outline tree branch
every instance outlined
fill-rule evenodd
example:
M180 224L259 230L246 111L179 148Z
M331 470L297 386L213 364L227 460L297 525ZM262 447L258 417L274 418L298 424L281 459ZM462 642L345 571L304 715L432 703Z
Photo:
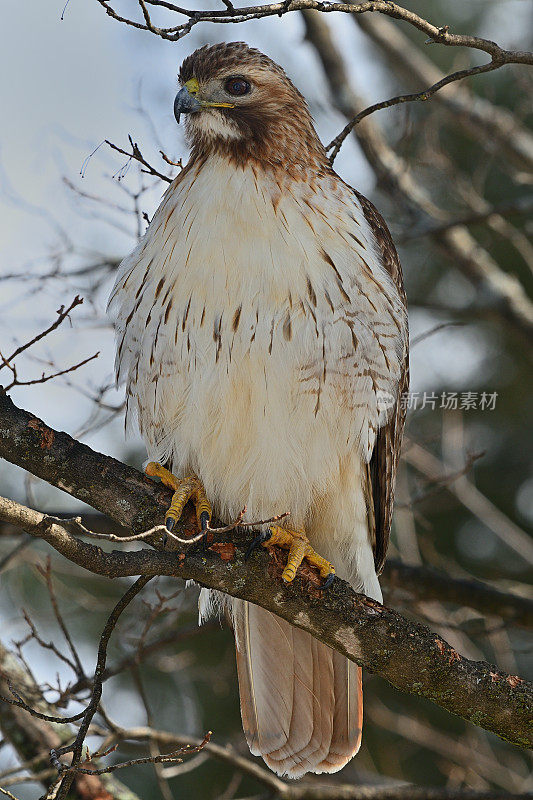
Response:
M182 7L166 0L144 0L143 5L144 24L135 20L121 16L115 11L108 0L97 0L109 16L117 21L156 34L162 38L174 41L179 39L190 32L192 26L201 22L238 24L252 19L260 19L271 16L281 17L288 13L305 10L315 10L325 13L363 14L369 12L377 12L393 18L405 21L426 35L430 41L453 47L468 47L488 53L491 57L504 63L518 63L533 64L533 53L522 51L508 51L491 40L469 35L450 33L448 25L436 26L414 12L399 5L391 0L370 0L358 3L324 2L320 0L291 0L251 6L234 9L232 5L226 3L226 10L201 10ZM188 22L175 26L166 28L156 27L147 16L146 5L158 6L188 18Z
M528 597L524 597L499 590L474 579L465 579L451 578L444 573L430 567L409 565L397 560L389 559L380 580L390 590L396 589L409 593L416 601L431 601L446 602L467 607L478 611L484 615L494 615L511 624L531 630L533 626L533 601Z
M396 559L389 559L380 578L385 593L397 590L409 595L415 602L435 601L468 607L484 615L492 615L501 618L505 623L529 630L533 630L533 600L526 596L497 588L473 579L462 579L452 577L427 565L411 565ZM83 514L84 524L92 531L114 535L112 541L126 541L129 537L129 530L97 512ZM0 520L0 538L18 536L21 530L18 526ZM54 512L51 516L68 521L70 528L72 515L65 512ZM179 638L179 631L168 638L172 641ZM28 546L26 538L21 544ZM8 557L12 557L17 554L12 552ZM74 524L74 529L80 527Z
M466 228L462 226L436 233L431 237L450 260L478 289L491 313L508 322L524 341L530 342L533 334L533 306L522 285L516 277L501 270L488 252L482 248ZM393 189L409 206L420 212L421 216L441 222L443 213L434 203L421 185L413 180L406 162L390 148L381 131L370 117L366 117L353 131L381 186ZM344 61L332 38L328 27L321 15L306 11L303 15L307 38L314 47L323 66L326 79L330 87L333 103L347 119L352 119L363 104L351 87Z
M527 169L533 169L533 136L516 116L507 109L497 106L480 96L473 94L464 86L456 84L446 91L435 95L435 101L448 109L454 116L454 121L464 126L468 130L492 153L497 142L499 153L512 157L515 163ZM384 53L396 72L403 74L412 84L423 84L428 85L436 83L445 76L427 55L423 53L421 49L414 47L411 41L397 26L382 15L365 14L355 16L356 23Z
M533 746L533 732L530 725L533 700L533 687L519 677L507 675L489 664L464 659L438 635L358 593L338 578L327 592L323 592L314 571L306 568L288 588L280 580L282 565L262 551L245 562L245 553L251 533L237 529L222 536L224 548L216 541L201 554L169 540L169 551L163 551L159 534L154 535L152 543L158 550L141 549L135 552L104 551L73 536L61 522L7 500L2 501L0 517L43 539L66 558L92 572L109 577L164 575L191 579L204 586L256 603L308 632L353 661L380 675L399 689L423 697L517 745ZM16 408L7 395L0 395L0 455L108 514L118 522L138 532L160 522L169 503L171 492L153 483L134 470L71 439L67 434L55 431L25 411ZM189 515L179 527L180 536L195 530Z
M0 700L0 728L4 736L13 746L22 762L31 762L31 771L37 781L47 786L51 785L57 774L50 766L49 759L50 750L60 747L72 740L72 729L66 724L54 725L27 713L24 709L17 705L11 705ZM43 700L41 691L31 675L24 671L13 654L0 643L0 692L8 696L10 691L7 681L16 684L33 703L33 707L42 713L54 714L54 708ZM89 797L98 797L102 800L139 800L138 796L121 783L113 776L92 777L88 775L77 775L71 793L73 800L85 800Z
M330 152L330 162L333 163L344 142L357 124L370 115L379 110L410 102L426 101L443 88L453 83L475 75L492 71L501 67L502 63L496 60L492 60L485 64L457 71L445 76L430 86L418 92L400 95L374 104L361 111L352 118L338 135L326 146L326 150Z

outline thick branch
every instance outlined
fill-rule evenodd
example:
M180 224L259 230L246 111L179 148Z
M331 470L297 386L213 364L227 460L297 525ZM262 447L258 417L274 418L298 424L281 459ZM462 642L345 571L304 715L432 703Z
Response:
M533 733L530 723L533 704L533 687L518 677L506 675L490 665L465 659L432 631L359 594L338 578L325 594L312 572L301 575L288 588L283 585L275 560L267 571L268 554L258 553L246 563L244 556L251 533L240 530L223 534L224 548L215 542L206 552L148 550L106 553L94 545L79 540L61 523L10 501L3 501L0 517L18 525L35 537L42 538L68 559L94 573L109 577L166 575L195 580L199 584L256 603L305 630L350 659L376 673L406 692L426 697L446 709L518 745L533 746ZM139 529L141 520L145 529L161 521L170 494L116 460L98 454L19 409L5 395L0 397L0 455L105 512L120 523ZM152 544L160 548L157 537Z
M161 521L169 503L170 491L160 484L156 484L134 469L126 467L115 459L98 453L96 462L94 450L73 439L67 434L53 430L31 414L16 407L7 395L0 390L0 456L19 465L33 474L113 518L118 523L138 533L151 527L154 519Z
M506 623L529 630L533 630L533 600L523 595L502 590L473 579L459 579L425 565L411 565L396 559L389 559L380 578L385 593L397 590L418 602L434 600L443 603L448 603L470 608L484 615L491 615L499 617ZM84 525L92 531L103 533L110 533L122 539L130 534L127 529L100 513L84 513L83 518ZM20 535L21 529L17 526L0 520L0 537L11 537ZM54 512L52 516L67 519L73 514L64 512ZM177 631L172 637L180 636Z

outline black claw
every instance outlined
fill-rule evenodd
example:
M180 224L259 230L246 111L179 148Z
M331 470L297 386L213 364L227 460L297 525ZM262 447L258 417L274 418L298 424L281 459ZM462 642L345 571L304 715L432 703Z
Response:
M165 526L170 533L173 529L175 524L175 520L173 518L169 517L165 520Z
M332 585L335 575L335 573L330 573L326 579L325 580L322 586L323 589L327 589Z
M164 533L161 540L162 546L165 549L167 545L168 541L168 535L165 533Z
M245 561L248 560L254 550L261 546L264 542L269 540L272 536L272 532L268 529L267 531L259 533L252 541L248 547L245 556Z
M210 521L210 517L209 512L205 511L200 514L200 523L201 531L207 531L208 526Z

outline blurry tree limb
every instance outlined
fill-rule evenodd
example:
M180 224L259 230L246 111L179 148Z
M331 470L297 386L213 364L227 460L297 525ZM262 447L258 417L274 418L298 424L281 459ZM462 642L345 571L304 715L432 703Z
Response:
M512 769L511 765L503 758L501 762L495 761L493 751L480 749L476 753L476 757L472 759L472 743L448 731L438 730L419 716L407 714L396 714L386 707L375 695L367 705L367 718L384 731L394 731L420 748L428 749L449 764L463 765L466 769L465 781L475 780L475 775L489 781L500 791L509 790L517 792L528 788ZM488 789L488 785L477 787Z
M492 59L489 63L456 71L445 76L431 85L418 92L403 94L381 101L369 106L353 116L340 133L326 146L326 150L330 151L330 162L333 163L344 142L356 126L364 119L377 111L411 102L425 102L438 92L451 84L472 76L490 72L501 67L502 63Z
M248 775L271 790L273 797L283 800L512 800L531 800L533 795L526 793L517 795L499 791L472 791L461 789L453 789L426 787L418 787L410 785L373 786L349 785L340 783L330 784L321 781L290 783L285 782L254 760L241 756L231 746L222 746L211 741L204 745L204 752ZM114 733L109 736L108 743L118 742L123 739L156 742L159 746L174 747L189 743L199 746L201 741L148 727L140 727L125 729L117 727Z
M518 215L528 215L533 209L533 196L520 198L513 202L496 207L490 207L488 203L484 210L472 211L456 219L419 228L414 227L395 237L397 242L402 243L428 235L433 236L444 233L452 228L474 225L488 221L495 217L506 218Z
M493 314L509 322L512 326L529 345L533 332L533 306L517 277L503 272L487 251L483 249L465 227L461 226L436 233L431 237L450 260L480 291L480 301ZM442 223L447 217L433 202L422 185L411 177L407 163L393 151L372 119L366 117L353 130L364 154L375 173L379 184L399 195L408 206L417 210L422 216ZM331 92L333 103L343 115L350 119L356 116L358 109L365 106L352 89L344 60L332 37L328 26L321 14L307 11L303 14L307 38L314 48L322 64Z
M435 101L450 110L454 115L454 120L468 129L484 146L493 151L496 144L499 149L527 169L533 169L533 136L516 116L506 109L496 106L483 98L473 94L462 85L457 84L435 95ZM413 46L412 42L397 26L382 15L370 14L359 14L354 17L359 26L383 52L396 70L412 83L431 85L443 79L444 75L432 61L418 48Z
M389 559L380 580L389 591L395 589L406 592L416 600L435 600L439 602L452 603L474 609L485 615L496 615L506 622L528 629L533 629L533 599L498 590L474 579L451 579L444 573L427 566L419 566L409 565L393 559Z
M23 763L27 763L32 773L40 783L47 787L52 784L57 775L56 770L51 767L49 760L50 750L57 748L72 740L73 732L69 725L55 725L29 715L23 708L0 701L0 729L3 735L12 745ZM7 680L16 685L38 710L53 715L56 710L43 700L41 691L31 675L23 669L13 653L0 642L0 694L9 695L10 691ZM97 776L79 775L71 791L72 800L86 800L97 797L101 800L139 800L138 796L132 792L113 776Z
M533 565L533 543L530 536L511 520L486 497L463 475L456 480L443 487L451 493L492 531L497 535L499 539L528 563ZM434 455L417 443L412 442L406 450L404 459L420 472L432 480L436 480L441 474L442 463Z
M143 549L133 552L113 551L109 553L72 535L64 523L8 500L2 500L1 517L46 542L68 559L94 573L108 577L165 575L192 579L201 585L256 603L308 632L354 661L379 674L399 689L428 698L438 705L518 745L533 746L531 715L533 704L533 687L518 677L505 674L488 664L465 659L432 631L359 594L338 578L327 592L323 592L315 574L306 568L288 588L279 579L282 567L262 552L246 562L244 556L252 534L238 529L224 535L224 560L220 546L202 551L178 548L172 540L164 551L159 533L150 542L157 550ZM30 414L17 408L6 395L0 395L0 455L95 507L136 532L153 527L162 519L170 500L170 491L152 482L133 469L94 451L61 432L55 431ZM182 535L192 532L190 516L179 527Z
M521 283L516 277L503 271L484 248L483 249L465 227L456 227L442 233L437 233L432 237L439 247L470 280L478 289L481 295L480 300L493 314L507 321L518 332L530 341L533 334L533 305L527 296Z

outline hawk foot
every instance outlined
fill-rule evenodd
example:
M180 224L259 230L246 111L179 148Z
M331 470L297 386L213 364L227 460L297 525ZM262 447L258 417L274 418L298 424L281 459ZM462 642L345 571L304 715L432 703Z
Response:
M311 565L318 569L321 577L325 579L324 585L325 589L330 585L335 574L335 570L332 564L321 556L314 550L303 532L275 526L270 529L270 536L259 543L264 547L268 548L276 546L289 550L287 564L282 574L282 579L287 583L292 582L300 565L304 559Z
M195 506L198 523L201 530L206 531L211 518L212 510L202 483L200 479L194 475L179 479L163 466L156 462L148 462L144 472L151 477L159 477L164 485L174 490L172 500L165 517L165 525L170 532L180 518L187 502L191 500Z

